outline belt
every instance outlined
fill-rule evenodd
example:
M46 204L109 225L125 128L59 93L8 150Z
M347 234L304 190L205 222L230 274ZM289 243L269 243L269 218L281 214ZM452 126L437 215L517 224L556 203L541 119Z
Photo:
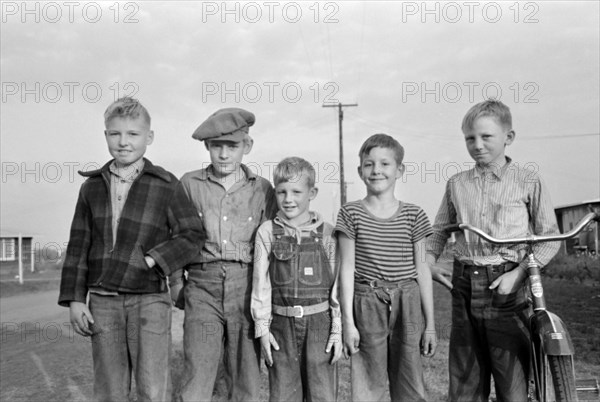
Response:
M236 261L214 261L210 262L206 262L194 264L200 266L205 269L209 269L222 268L226 266L237 266L246 269L250 264L242 262Z
M401 287L402 284L412 281L414 279L410 278L412 279L408 279L397 281L372 280L362 279L357 281L357 283L366 284L373 288L390 288Z
M328 310L330 306L329 301L325 301L317 304L306 306L292 306L294 307L284 306L272 305L272 312L275 314L288 317L292 317L301 318L304 316L310 315L326 311Z
M461 262L455 260L454 271L454 275L462 276L463 272L472 272L476 274L480 271L488 272L488 268L492 274L504 273L512 270L518 266L518 263L509 261L501 264L495 264L479 265L465 264Z

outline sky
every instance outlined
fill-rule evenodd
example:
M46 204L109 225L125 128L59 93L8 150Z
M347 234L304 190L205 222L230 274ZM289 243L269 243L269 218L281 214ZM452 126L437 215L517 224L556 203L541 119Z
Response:
M359 145L373 133L392 134L405 148L406 173L395 188L398 199L420 205L433 221L449 176L472 166L459 125L470 106L493 96L510 106L517 140L505 151L515 162L541 173L556 206L600 198L600 3L596 1L477 2L348 1L328 2L165 2L5 2L1 4L1 83L0 156L2 167L0 218L1 232L33 235L39 249L66 245L79 187L84 179L75 172L97 168L110 159L103 133L103 112L118 96L131 95L139 99L150 112L155 139L145 156L177 175L207 166L210 158L202 143L190 138L195 128L217 109L238 106L256 114L256 123L250 130L255 147L243 160L256 172L272 181L273 166L286 156L301 156L315 165L319 192L311 207L333 222L340 206L338 110L323 104L358 104L344 109L343 130L344 167L349 201L365 197L366 190L357 173Z

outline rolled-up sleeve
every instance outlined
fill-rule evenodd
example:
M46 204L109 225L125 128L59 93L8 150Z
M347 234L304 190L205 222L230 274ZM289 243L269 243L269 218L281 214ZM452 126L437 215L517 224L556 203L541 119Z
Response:
M267 221L260 226L257 232L255 242L253 276L253 282L251 296L251 312L255 325L255 337L260 337L269 331L272 314L272 288L269 273L270 256L272 244L272 221Z

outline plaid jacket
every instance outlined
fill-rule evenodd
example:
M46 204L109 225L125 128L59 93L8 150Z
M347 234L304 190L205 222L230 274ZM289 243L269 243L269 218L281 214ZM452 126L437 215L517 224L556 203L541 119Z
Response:
M117 239L113 248L112 219L109 162L100 169L79 174L88 177L81 187L71 228L70 238L62 271L59 304L67 307L70 301L86 302L88 287L99 287L109 290L127 293L153 293L166 291L165 277L173 271L180 269L195 257L205 241L205 234L198 214L175 176L145 159L144 168L131 186L117 230ZM149 269L143 258L150 255L157 263L156 269Z

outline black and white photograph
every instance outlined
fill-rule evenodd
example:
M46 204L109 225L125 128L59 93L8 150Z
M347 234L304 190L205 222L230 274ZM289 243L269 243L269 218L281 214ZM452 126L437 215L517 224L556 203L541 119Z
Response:
M0 401L600 401L600 2L590 0L430 1L0 1L0 167Z

